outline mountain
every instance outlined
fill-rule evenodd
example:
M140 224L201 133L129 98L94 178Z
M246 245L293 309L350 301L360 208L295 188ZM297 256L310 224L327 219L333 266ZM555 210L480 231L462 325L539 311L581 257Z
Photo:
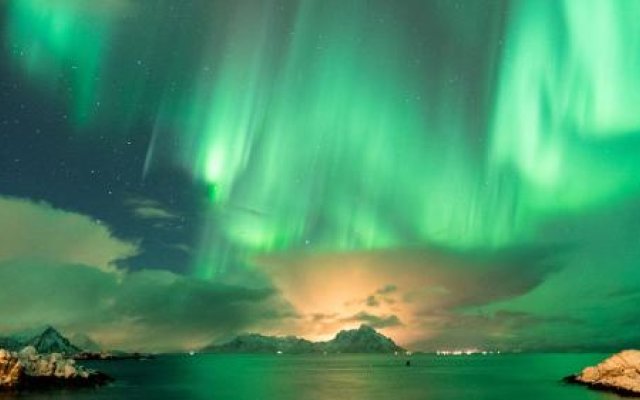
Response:
M26 344L35 347L38 353L52 353L75 354L81 351L81 349L74 345L65 337L60 334L57 330L50 326L45 329L45 331L29 340Z
M335 338L329 341L324 343L324 351L331 353L385 353L404 352L405 350L399 346L391 339L379 333L371 327L363 324L357 329L347 330L343 330L338 333Z
M32 346L38 354L45 354L60 353L78 360L111 360L134 359L151 359L154 355L141 353L131 353L113 350L111 351L105 351L100 349L100 345L95 342L88 336L84 334L75 334L73 337L73 343L54 328L50 326L40 333L34 334L32 330L15 334L9 337L0 337L0 349L16 352L22 351L25 347Z
M92 338L85 334L79 333L75 333L70 339L71 343L72 343L81 349L85 352L99 352L102 350L102 346L93 340Z
M212 345L201 350L205 352L230 353L276 353L280 352L290 354L327 353L386 353L405 352L403 348L394 343L393 340L379 333L371 327L366 325L361 325L358 329L342 330L331 340L324 342L314 342L293 336L281 337L268 336L256 334L241 335L230 341L221 345Z
M3 349L11 351L16 351L20 350L23 346L23 343L17 339L12 337L0 337L0 349Z
M266 336L254 333L255 334L240 335L226 344L209 346L201 351L207 352L236 353L275 353L279 351L286 353L293 354L321 352L316 348L317 344L304 339L291 336L285 337L280 337Z
M17 351L27 346L32 346L36 349L38 353L52 353L75 354L82 350L74 345L54 328L49 326L42 332L27 338L22 335L18 335L7 337L0 337L0 348L12 351Z

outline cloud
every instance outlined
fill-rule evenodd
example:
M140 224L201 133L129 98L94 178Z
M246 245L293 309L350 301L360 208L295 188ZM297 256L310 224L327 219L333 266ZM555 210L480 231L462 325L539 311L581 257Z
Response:
M337 319L338 318L338 314L334 313L335 314L326 314L316 313L311 315L312 320L315 321L325 321L329 320L332 321Z
M396 286L392 284L388 284L381 288L376 291L377 294L382 295L390 294L397 291L397 286Z
M165 210L160 208L144 207L139 207L134 210L134 214L138 217L144 219L158 219L173 220L180 218L176 215L172 214Z
M259 256L254 261L260 270L271 279L274 285L302 316L291 328L301 335L318 339L328 337L337 330L356 326L361 322L373 323L403 344L434 342L447 335L447 322L467 310L499 303L520 297L536 288L558 269L551 256L558 252L557 248L523 247L500 251L456 252L438 248L374 251L324 254L302 253L284 253ZM313 319L312 315L327 315L338 314L335 318ZM363 306L375 307L375 315L362 311ZM479 335L474 338L481 342L485 338Z
M455 251L438 248L407 249L337 253L284 253L263 255L250 260L254 268L241 270L242 274L224 284L205 281L158 269L126 271L117 267L117 262L139 252L139 244L115 237L105 224L85 215L57 209L45 203L0 196L0 294L0 332L16 331L51 323L69 334L87 334L107 348L155 350L193 349L249 330L270 334L295 334L318 340L332 338L338 330L369 323L410 349L423 350L464 346L491 346L516 349L608 349L637 342L639 335L629 328L638 317L637 306L637 274L637 252L633 238L621 242L616 236L617 229L598 231L605 224L596 219L590 230L583 220L573 231L582 236L586 230L601 232L587 248L523 247L492 251ZM138 201L137 206L148 206L152 203ZM592 248L598 248L598 257L593 256Z
M573 331L584 328L585 322L576 317L553 313L542 315L525 311L497 309L496 311L468 310L441 310L422 315L422 321L429 324L430 328L442 333L426 340L418 340L413 345L419 348L438 349L448 349L470 347L476 347L495 348L505 350L519 350L526 349L530 350L551 349L548 345L540 346L544 340L540 332L555 336L558 340L558 333ZM562 341L564 348L569 350L571 338L565 337Z
M54 208L47 203L9 197L0 197L0 223L2 227L0 234L0 262L26 259L51 263L67 263L88 265L104 270L114 270L116 261L133 256L140 251L137 243L125 241L114 237L110 229L101 222L88 216Z
M347 322L351 322L364 323L369 325L374 328L379 329L393 327L402 325L398 317L394 315L379 316L362 311L348 318L343 319L342 321Z
M6 283L2 290L4 300L0 304L0 313L3 317L0 327L3 331L17 331L45 324L51 324L60 328L66 333L86 334L106 348L157 350L193 349L203 346L218 338L227 336L233 332L257 326L267 327L294 315L272 288L250 288L213 283L158 270L144 270L119 274L85 266L20 262L0 264L0 282Z
M186 244L182 243L179 243L175 244L169 244L168 247L171 248L181 251L181 252L189 254L193 252L193 251L192 247Z
M137 198L131 198L124 203L128 206L131 207L133 215L140 219L151 220L175 221L180 219L179 215L172 212L167 209L159 202L151 199Z
M375 296L372 295L368 297L367 298L365 302L367 306L372 307L376 307L380 305L380 303Z
M224 338L238 331L262 329L280 325L280 321L296 317L295 313L273 288L266 286L252 288L211 282L156 269L129 271L118 268L115 262L138 253L138 245L114 237L107 226L87 216L54 208L45 203L21 199L0 197L0 225L4 228L0 234L0 281L2 297L0 304L0 333L21 331L43 325L52 324L70 335L87 335L105 347L135 350L167 350L199 348L218 338Z

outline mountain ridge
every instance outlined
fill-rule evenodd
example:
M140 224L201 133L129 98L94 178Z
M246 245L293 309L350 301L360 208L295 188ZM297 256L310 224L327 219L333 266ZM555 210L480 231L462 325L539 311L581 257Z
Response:
M73 344L57 330L51 326L47 326L41 333L36 334L29 338L25 338L20 336L16 336L0 337L0 348L13 351L18 351L27 346L33 346L38 353L59 353L72 355L80 352L83 350Z
M33 346L39 353L51 353L74 354L81 352L81 349L73 344L57 330L51 326L48 326L42 334L37 335L27 342L27 345Z
M221 344L213 344L205 347L200 351L212 353L279 353L296 354L325 353L346 353L350 354L363 353L392 353L405 352L406 350L397 344L391 339L383 335L364 323L358 329L340 330L332 340L315 342L295 336L270 336L254 333L240 335L228 342Z

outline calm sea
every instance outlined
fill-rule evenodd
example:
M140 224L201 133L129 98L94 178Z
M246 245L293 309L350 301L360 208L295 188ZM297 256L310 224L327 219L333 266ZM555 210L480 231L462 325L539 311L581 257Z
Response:
M0 395L1 400L16 398L37 399L226 399L234 400L257 399L277 400L304 399L314 400L371 399L390 400L483 399L492 400L617 399L615 395L593 392L581 387L563 384L559 380L564 376L596 363L606 356L602 354L520 354L516 355L462 356L456 357L412 356L410 368L405 366L405 357L374 355L289 356L222 355L166 356L146 361L130 361L92 362L87 364L110 374L118 380L105 388L68 392L62 391L16 395Z

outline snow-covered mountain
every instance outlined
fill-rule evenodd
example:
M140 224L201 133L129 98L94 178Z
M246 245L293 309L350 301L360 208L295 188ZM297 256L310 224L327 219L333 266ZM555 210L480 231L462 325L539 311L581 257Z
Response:
M65 337L60 334L57 330L50 326L45 329L45 331L29 340L26 344L34 347L40 353L53 353L74 354L78 353L82 350L73 344Z
M12 336L0 338L0 348L13 351L17 351L27 346L34 346L38 353L53 353L74 354L78 353L82 350L73 344L53 327L49 326L42 332L26 338L20 334Z

